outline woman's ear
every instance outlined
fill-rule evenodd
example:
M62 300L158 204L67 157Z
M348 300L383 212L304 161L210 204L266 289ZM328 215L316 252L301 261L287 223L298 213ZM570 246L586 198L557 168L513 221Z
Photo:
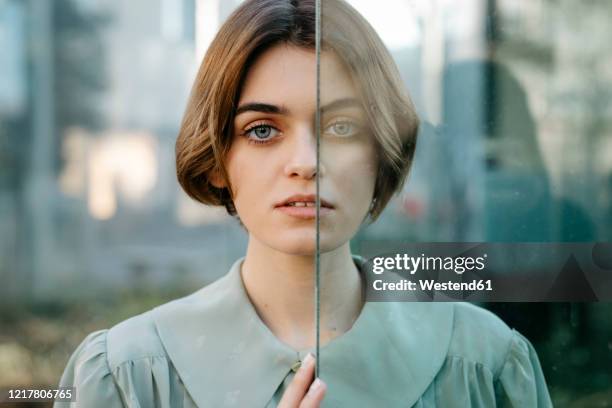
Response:
M223 177L218 169L214 169L209 173L209 177L208 178L210 183L215 187L219 189L226 188L227 184Z

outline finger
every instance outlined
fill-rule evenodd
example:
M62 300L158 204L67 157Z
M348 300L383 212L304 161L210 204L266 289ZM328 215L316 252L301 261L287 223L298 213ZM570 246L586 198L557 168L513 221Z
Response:
M279 408L293 408L298 406L304 397L312 382L313 381L315 361L314 357L309 353L306 357L289 385L285 391L281 400L279 403Z
M299 408L319 408L320 404L324 397L327 387L325 383L320 379L316 378L311 385Z

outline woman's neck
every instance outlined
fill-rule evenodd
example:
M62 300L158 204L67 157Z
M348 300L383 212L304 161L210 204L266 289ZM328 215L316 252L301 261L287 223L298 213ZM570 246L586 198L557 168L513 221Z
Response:
M297 350L315 347L314 293L314 281L315 259L313 255L290 255L277 251L250 237L246 256L241 269L242 277L247 293L259 316L277 338ZM346 244L334 250L320 255L320 343L324 344L350 329L360 313L363 305L362 286L360 275L352 259L349 244Z

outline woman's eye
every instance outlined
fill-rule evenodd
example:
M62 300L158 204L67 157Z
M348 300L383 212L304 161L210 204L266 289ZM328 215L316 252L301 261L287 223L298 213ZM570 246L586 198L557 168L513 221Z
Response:
M274 138L278 135L279 131L273 127L269 125L257 125L247 129L243 134L250 139L249 140L257 143L261 143L266 142Z
M338 120L330 125L325 129L325 133L328 134L339 137L348 137L353 136L360 132L360 126L356 123L352 121L344 120Z

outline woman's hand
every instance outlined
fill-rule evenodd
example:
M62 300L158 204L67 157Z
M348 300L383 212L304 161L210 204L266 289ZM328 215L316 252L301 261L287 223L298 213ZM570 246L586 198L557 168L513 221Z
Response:
M315 364L315 358L309 353L304 360L285 392L277 408L318 408L326 392L326 384L318 378L313 381Z

